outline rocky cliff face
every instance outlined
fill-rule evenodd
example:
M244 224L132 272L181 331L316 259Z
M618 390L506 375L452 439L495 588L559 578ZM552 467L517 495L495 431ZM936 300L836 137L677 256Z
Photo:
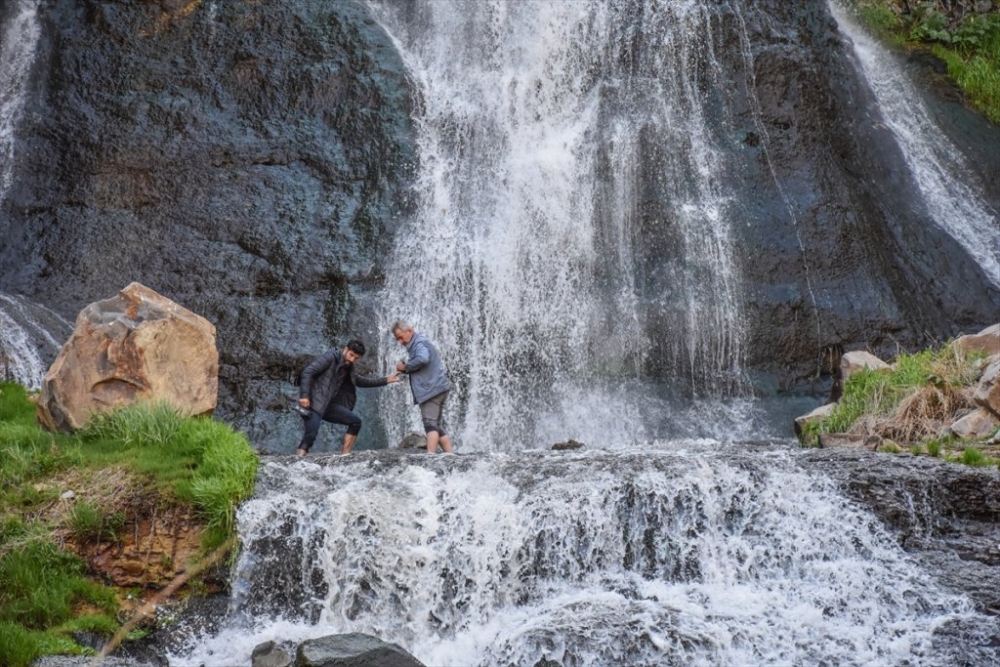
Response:
M38 9L43 28L16 152L20 157L0 218L1 283L4 290L26 294L72 317L89 302L108 297L135 279L211 320L219 330L221 414L255 432L268 421L254 416L277 398L276 383L305 356L346 332L366 333L367 298L379 282L379 257L385 252L397 212L406 206L406 183L415 158L410 137L410 99L403 68L388 39L362 2L108 2L59 0Z
M129 282L140 281L216 324L220 354L220 414L260 441L298 426L280 413L279 381L304 357L349 334L374 336L373 300L382 280L382 261L409 207L411 179L417 166L412 113L415 98L399 55L362 0L241 2L164 0L130 3L89 0L53 0L39 7L42 34L17 138L12 184L0 207L0 290L25 295L70 317L91 301L108 297ZM1000 292L953 239L934 224L918 197L910 174L823 0L800 3L764 0L720 5L713 46L732 74L735 94L727 178L746 216L738 234L747 314L750 370L768 373L787 388L815 372L825 347L914 347L991 324L1000 305ZM639 225L646 239L642 295L654 303L669 273L656 271L678 251L670 245L670 201L657 187L656 152L672 148L650 146ZM951 102L938 105L955 140L975 152L974 169L988 169L1000 152L1000 132ZM648 372L670 374L654 358Z

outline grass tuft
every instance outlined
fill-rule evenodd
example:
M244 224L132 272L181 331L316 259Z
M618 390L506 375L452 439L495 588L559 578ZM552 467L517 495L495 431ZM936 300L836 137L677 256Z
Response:
M0 665L29 665L40 656L53 653L71 654L91 651L74 643L71 633L81 630L112 636L120 626L116 619L118 605L114 590L87 578L85 562L53 541L52 532L63 528L79 542L116 541L126 522L123 500L132 497L137 485L160 502L192 504L209 525L202 545L206 552L227 541L234 530L235 509L252 494L259 459L245 438L227 425L207 418L183 418L169 404L139 404L94 417L86 429L74 435L45 433L37 424L34 407L24 389L16 384L0 383ZM53 514L61 485L52 479L84 485L92 492L86 501L79 499L68 508Z

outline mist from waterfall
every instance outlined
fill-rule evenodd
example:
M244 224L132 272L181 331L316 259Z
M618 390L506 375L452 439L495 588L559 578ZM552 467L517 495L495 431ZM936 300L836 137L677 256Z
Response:
M402 224L381 305L384 345L403 353L387 334L393 320L404 317L438 344L456 382L448 410L462 446L474 450L546 445L569 437L634 442L657 436L682 390L699 399L742 396L743 321L741 283L729 233L733 220L716 129L727 113L719 93L728 89L713 50L714 9L704 2L551 2L547 0L473 0L409 4L375 3L381 21L395 39L419 91L416 118L420 159L417 214ZM405 396L399 392L381 396L380 412L393 442L418 424ZM647 381L651 336L668 339L667 353L655 363L668 365L676 377L675 387ZM651 183L670 203L658 220L642 220ZM648 271L668 272L668 291L650 295L643 284ZM674 258L650 270L642 246L663 244L662 255ZM741 413L721 428L748 421L738 400L728 406ZM638 227L661 229L655 239Z
M891 53L859 27L846 8L835 0L830 2L830 7L841 31L850 38L863 71L878 101L883 118L895 136L934 222L960 243L983 269L993 283L1000 287L1000 215L986 203L962 155L937 126L915 86L904 71L900 57Z
M11 183L15 154L15 130L23 107L24 95L40 32L36 13L39 0L17 0L0 36L0 203L4 200Z

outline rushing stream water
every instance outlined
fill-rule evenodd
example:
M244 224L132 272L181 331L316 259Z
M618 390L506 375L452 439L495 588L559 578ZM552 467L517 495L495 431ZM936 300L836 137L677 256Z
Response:
M967 598L940 590L929 571L905 553L872 515L845 499L830 479L799 465L799 454L787 447L710 441L673 441L614 451L524 452L430 457L381 451L315 461L271 460L264 465L255 498L239 510L244 547L234 574L235 588L224 629L206 641L198 637L171 658L178 665L246 664L254 644L270 639L297 640L338 632L367 632L402 645L427 665L866 665L996 665L988 639L996 630L996 619L975 614Z

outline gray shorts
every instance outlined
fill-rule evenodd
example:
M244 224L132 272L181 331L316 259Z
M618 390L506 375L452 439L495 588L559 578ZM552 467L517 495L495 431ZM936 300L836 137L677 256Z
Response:
M442 417L443 405L449 394L449 391L445 391L419 404L423 424L426 434L434 430L442 436L446 435L442 422Z

